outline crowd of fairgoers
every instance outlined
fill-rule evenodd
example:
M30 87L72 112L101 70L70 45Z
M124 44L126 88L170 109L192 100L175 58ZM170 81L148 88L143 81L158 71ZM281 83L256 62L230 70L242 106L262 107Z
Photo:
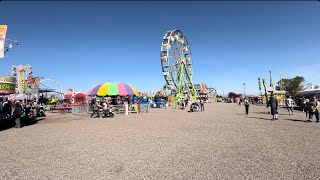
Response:
M316 122L320 122L320 116L319 118L320 108L320 100L316 97L318 96L304 97L298 97L294 99L290 96L287 96L286 100L285 101L285 105L289 114L290 115L294 115L294 111L295 107L299 110L306 113L306 121L308 122L312 122L313 118L314 115L316 119ZM268 113L272 115L272 119L278 119L278 110L279 106L278 99L272 95L271 95L267 103ZM245 114L248 115L249 113L249 108L250 104L262 104L262 102L258 101L250 101L249 98L245 97L244 98L240 98L236 100L230 99L226 99L222 102L233 103L238 103L241 107L242 103L245 107Z
M22 126L22 121L27 120L32 120L37 117L44 117L46 116L44 112L43 104L35 101L30 101L27 103L16 100L12 101L7 99L3 102L3 98L2 97L0 104L0 112L1 128L5 128L12 127L21 128Z

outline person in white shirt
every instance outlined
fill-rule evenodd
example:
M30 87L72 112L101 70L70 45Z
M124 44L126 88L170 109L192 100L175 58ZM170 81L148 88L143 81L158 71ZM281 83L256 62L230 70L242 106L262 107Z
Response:
M293 110L294 102L292 98L291 97L290 95L286 100L286 103L287 109L289 113L289 115L293 115Z

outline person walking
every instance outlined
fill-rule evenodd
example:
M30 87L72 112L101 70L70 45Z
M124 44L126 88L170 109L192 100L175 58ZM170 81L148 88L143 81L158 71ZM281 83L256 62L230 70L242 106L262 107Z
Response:
M248 115L249 111L249 104L250 104L247 98L245 96L244 100L245 110L245 115Z
M315 96L312 98L311 99L309 103L309 120L306 121L308 122L312 122L313 116L314 114L316 118L316 122L319 122L319 118L320 104L320 100L319 102Z
M202 97L200 100L200 107L201 111L204 111L204 101Z
M92 118L94 114L98 114L97 115L96 117L100 117L99 110L99 106L98 102L95 102L94 98L91 102L91 106L93 111L90 117Z
M306 98L304 96L301 101L302 101L302 112L305 112L306 107L307 109L306 104Z
M307 120L308 120L309 111L310 103L309 97L308 97L304 100L306 101L305 108L305 112Z
M271 113L273 117L272 119L276 119L277 121L278 117L278 110L277 112L278 108L278 102L277 98L275 98L272 94L267 105L267 109L269 107L271 107Z
M198 97L196 101L197 108L197 112L201 111L200 110L200 101Z
M22 113L23 115L23 109L20 103L20 101L17 101L15 104L15 108L14 108L12 120L15 121L15 128L19 128L23 127L21 125L21 118L20 120Z
M294 115L293 112L293 104L294 102L292 98L290 97L292 96L288 96L286 100L286 103L287 109L289 113L289 115Z

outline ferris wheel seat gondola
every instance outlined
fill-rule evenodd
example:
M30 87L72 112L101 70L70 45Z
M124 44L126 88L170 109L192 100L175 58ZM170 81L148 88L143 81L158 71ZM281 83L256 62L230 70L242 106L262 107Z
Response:
M163 76L170 76L170 73L168 72L163 72Z
M166 49L169 49L171 47L170 44L163 44L162 47Z
M188 49L189 48L185 47L183 49L184 52L188 51Z
M165 62L169 61L168 60L167 56L163 56L162 58L161 56L161 60Z
M171 90L174 88L173 85L167 85L167 88Z

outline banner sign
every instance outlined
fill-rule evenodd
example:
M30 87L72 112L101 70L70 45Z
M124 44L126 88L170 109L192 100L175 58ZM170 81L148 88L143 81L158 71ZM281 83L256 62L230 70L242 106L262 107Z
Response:
M17 73L19 82L18 80L18 89L20 94L24 94L25 90L25 70L21 70L23 71L18 71Z
M6 33L7 29L7 25L0 25L0 58L4 58L4 54L5 48L4 49L5 41Z
M0 78L0 94L11 94L15 93L15 89L16 79L17 78L9 76L5 76Z

